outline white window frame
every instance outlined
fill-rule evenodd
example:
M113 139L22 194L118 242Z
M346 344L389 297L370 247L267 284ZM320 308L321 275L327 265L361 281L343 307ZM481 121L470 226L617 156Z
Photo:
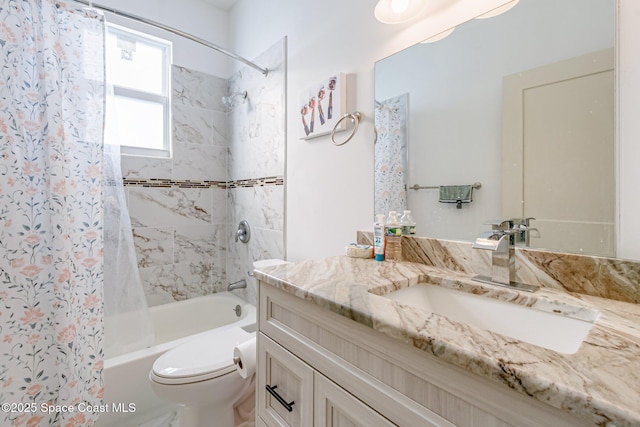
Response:
M161 48L163 53L163 80L162 85L164 94L160 95L113 84L114 95L132 99L152 102L161 104L163 108L163 116L164 138L162 149L143 147L139 147L123 145L120 146L120 151L122 155L149 157L172 158L172 152L171 99L171 76L172 54L172 44L170 41L163 39L129 28L111 23L106 23L107 33L111 34L120 35L150 45L156 46Z

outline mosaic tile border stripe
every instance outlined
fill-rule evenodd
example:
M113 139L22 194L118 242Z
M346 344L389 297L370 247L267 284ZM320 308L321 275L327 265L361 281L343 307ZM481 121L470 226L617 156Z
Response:
M123 185L126 187L139 187L162 188L215 188L219 189L259 187L277 185L284 185L284 176L274 176L268 177L229 181L210 181L180 180L158 179L145 179L123 178Z
M284 176L275 176L273 177L268 177L262 178L250 179L231 181L227 183L227 188L247 188L263 186L280 185L284 185Z

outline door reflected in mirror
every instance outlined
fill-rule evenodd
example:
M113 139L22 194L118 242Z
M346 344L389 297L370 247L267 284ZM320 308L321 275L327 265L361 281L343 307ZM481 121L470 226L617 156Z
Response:
M419 44L375 63L376 129L378 133L375 152L375 214L410 209L417 223L419 236L471 241L489 227L482 224L488 219L531 218L530 225L538 230L524 241L531 247L585 254L615 256L615 85L614 80L615 0L521 0L513 9L494 18L468 21L446 38L434 43ZM439 203L439 186L470 185L479 182L482 187L473 190L471 203ZM431 188L412 190L414 186Z

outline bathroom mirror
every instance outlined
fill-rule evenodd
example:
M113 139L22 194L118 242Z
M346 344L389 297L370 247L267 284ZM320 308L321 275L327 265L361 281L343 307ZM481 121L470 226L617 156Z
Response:
M490 227L483 222L491 219L533 217L530 226L537 229L524 244L536 248L615 257L615 112L614 53L616 0L521 0L510 10L496 17L472 20L459 26L448 37L435 42L418 44L375 63L375 120L378 135L375 152L375 213L409 209L417 223L418 236L471 241ZM479 183L468 203L439 203L440 186L469 185ZM413 191L412 186L428 187Z

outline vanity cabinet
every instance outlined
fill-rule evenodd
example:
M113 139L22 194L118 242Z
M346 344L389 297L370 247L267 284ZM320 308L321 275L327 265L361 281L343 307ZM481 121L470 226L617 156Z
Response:
M389 427L395 426L390 421L343 389L319 373L315 373L314 382L314 426L339 427L353 427L366 426Z
M258 364L258 387L257 400L259 403L258 414L269 426L313 426L313 416L314 370L307 364L271 340L260 333L257 338ZM272 390L270 394L267 386Z
M260 282L259 291L257 393L256 398L258 425L303 427L310 426L455 426L472 427L541 426L587 426L588 422L512 390L505 386L441 361L426 352L376 331L372 328L264 283ZM269 393L267 386L277 393L278 397Z
M394 425L390 421L318 372L310 366L261 333L258 338L259 369L258 374L258 399L259 404L258 415L267 426L317 426L338 427L377 426L382 427ZM268 387L273 393L268 392Z

